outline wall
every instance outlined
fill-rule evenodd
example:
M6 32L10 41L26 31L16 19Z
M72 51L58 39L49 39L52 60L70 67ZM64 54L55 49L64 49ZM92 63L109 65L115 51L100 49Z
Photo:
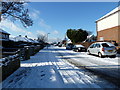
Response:
M113 40L117 42L118 43L120 43L120 26L118 27L119 26L107 29L100 31L96 32L98 33L97 38L98 41L100 41L100 37L103 37L105 41L106 40Z
M118 12L116 13L111 15L97 22L97 31L99 31L103 30L117 26L119 26L120 24L119 22L118 24L118 14L119 16ZM120 11L119 10L119 12L120 12Z
M120 15L120 11L119 8L117 8L112 11L111 12L113 13L108 13L107 15L103 16L104 17L100 19L96 22L97 34L97 39L98 41L103 40L103 41L106 40L113 40L120 44L120 23L119 19Z

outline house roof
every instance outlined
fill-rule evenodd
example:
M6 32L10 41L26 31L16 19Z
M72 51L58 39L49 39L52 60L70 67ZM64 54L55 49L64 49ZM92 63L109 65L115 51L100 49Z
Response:
M20 35L18 36L13 38L9 38L12 40L16 42L20 41L27 42L38 43L37 41L26 37L24 37Z
M110 16L120 11L120 6L117 7L102 17L95 21L97 22L101 20Z
M19 41L28 42L32 42L30 40L25 37L23 37L20 35L18 36L17 36L13 38L12 39L12 40L17 42Z
M9 33L0 28L0 32L6 34L11 35Z

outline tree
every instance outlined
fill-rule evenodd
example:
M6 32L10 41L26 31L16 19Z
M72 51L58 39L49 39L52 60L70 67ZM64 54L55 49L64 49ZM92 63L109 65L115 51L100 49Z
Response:
M29 12L28 9L24 8L24 3L26 2L2 2L2 5L1 16L6 19L7 18L14 20L13 21L17 20L21 20L20 21L23 25L25 27L34 25L33 24L33 22L28 13ZM0 20L1 22L1 17Z
M79 29L78 30L74 29L68 29L67 32L67 37L74 43L76 43L84 41L87 37L89 33L85 30Z
M47 39L46 35L38 35L38 41L44 43L48 40Z

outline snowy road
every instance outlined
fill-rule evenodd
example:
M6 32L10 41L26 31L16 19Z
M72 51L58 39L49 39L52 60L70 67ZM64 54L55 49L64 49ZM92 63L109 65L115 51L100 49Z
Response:
M98 56L89 55L88 56L86 52L74 52L70 50L64 50L64 53L63 51L59 51L58 49L59 54L61 55L63 59L65 59L70 62L74 64L79 67L86 67L86 68L91 70L98 71L105 74L115 78L120 79L119 77L120 75L120 69L119 71L120 67L120 62L119 64L120 60L119 62L120 58L119 60L120 57L117 56L116 58L111 58L107 57L103 58L99 58ZM57 48L56 49L57 51Z
M77 61L79 61L84 62L81 64L90 65L94 64L92 62L92 60L89 64L85 56L87 56L88 58L87 54L83 53L77 53L72 51L66 50L64 49L66 48L50 47L47 50L46 48L42 50L34 56L32 56L30 60L24 61L21 62L21 67L15 72L5 80L4 80L2 84L3 88L113 88L117 87L113 84L103 79L98 77L98 76L93 74L89 72L83 68L79 68L68 62L71 62L68 60L73 60L78 63L81 63ZM112 64L116 65L117 61L117 58L113 59L115 60L109 59L109 64L105 61L106 63L104 64L110 65ZM94 59L99 57L92 58L94 62L97 59ZM95 56L89 56L89 59L90 58ZM101 62L104 62L101 60L100 58ZM100 63L101 65L103 64L101 63ZM100 62L96 63L97 64ZM104 59L106 59L105 57Z

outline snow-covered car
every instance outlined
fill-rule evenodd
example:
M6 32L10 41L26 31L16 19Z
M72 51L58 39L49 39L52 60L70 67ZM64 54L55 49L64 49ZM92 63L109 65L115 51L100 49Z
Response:
M67 45L66 43L66 49L68 50L72 50L72 49L74 45L72 43L68 43Z
M95 42L97 43L93 43L93 44L89 46L87 50L88 54L94 54L100 56L98 57L108 56L112 57L116 57L117 51L116 52L116 47L112 44L108 42Z
M82 45L74 45L73 47L73 51L82 52L83 51L84 52L88 50Z

